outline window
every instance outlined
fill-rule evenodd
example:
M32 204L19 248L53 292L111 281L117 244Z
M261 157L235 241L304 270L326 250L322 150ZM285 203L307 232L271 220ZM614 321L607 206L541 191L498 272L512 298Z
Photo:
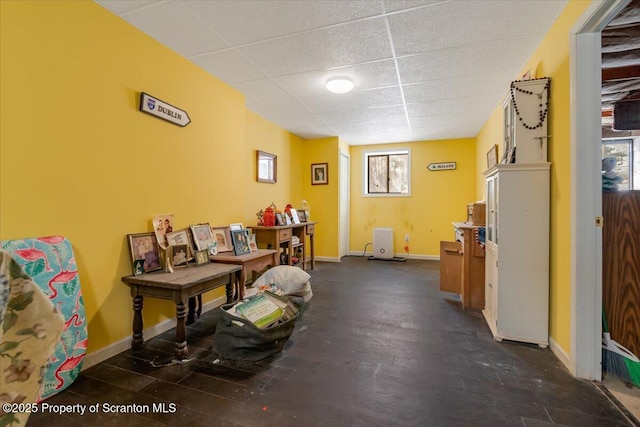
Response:
M617 138L615 139L604 139L602 142L602 157L615 157L617 161L615 172L623 179L618 185L618 190L640 189L640 138Z
M410 195L410 151L406 148L405 150L389 151L372 151L364 153L364 195Z

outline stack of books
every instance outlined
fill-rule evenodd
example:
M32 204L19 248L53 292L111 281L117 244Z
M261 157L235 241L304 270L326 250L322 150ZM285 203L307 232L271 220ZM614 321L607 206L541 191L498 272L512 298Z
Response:
M247 320L251 322L257 327L263 329L269 328L286 321L293 317L298 313L298 309L294 304L287 300L283 300L276 295L269 292L263 292L248 300L237 304L234 308L236 313Z

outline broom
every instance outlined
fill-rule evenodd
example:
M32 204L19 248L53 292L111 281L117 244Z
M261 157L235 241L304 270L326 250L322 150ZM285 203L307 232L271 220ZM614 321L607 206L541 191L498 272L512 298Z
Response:
M611 339L604 311L602 312L603 322L603 331L602 366L603 370L619 378L625 382L640 386L640 359L629 350L614 340Z

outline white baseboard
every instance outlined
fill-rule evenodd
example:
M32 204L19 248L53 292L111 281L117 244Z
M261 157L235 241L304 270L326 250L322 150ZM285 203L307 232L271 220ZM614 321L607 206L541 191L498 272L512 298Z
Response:
M329 257L315 256L315 261L328 262L335 262L339 263L340 262L340 258L338 257Z
M82 366L82 370L87 369L124 351L130 348L131 344L131 336L113 343L108 346L86 355ZM168 319L143 330L143 336L145 340L150 339L167 331L176 326L176 321L174 317L173 319ZM226 302L226 296L222 296L203 304L202 310L203 313L218 307Z
M393 257L398 258L416 259L423 260L432 260L439 261L440 257L435 255L431 255L411 254L407 257L406 253L395 253ZM348 256L355 256L368 257L373 255L372 251L364 253L355 251L351 251Z
M565 351L552 337L549 337L549 347L554 354L565 366L571 373L574 377L576 374L574 369L572 369L572 364L571 364L569 355Z

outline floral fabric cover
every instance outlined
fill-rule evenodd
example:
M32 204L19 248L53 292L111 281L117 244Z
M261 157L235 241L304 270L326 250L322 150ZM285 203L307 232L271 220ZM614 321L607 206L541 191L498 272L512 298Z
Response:
M0 426L24 426L30 413L7 409L4 404L31 404L37 401L43 386L42 380L53 355L56 345L59 341L64 327L64 319L53 303L23 270L19 264L6 252L0 250L0 422Z
M74 254L70 242L62 236L44 237L2 241L1 246L4 251L10 253L12 257L32 279L49 299L64 318L64 326L49 367L44 374L43 385L37 401L43 400L62 391L75 381L79 374L86 352L88 335L85 309Z

